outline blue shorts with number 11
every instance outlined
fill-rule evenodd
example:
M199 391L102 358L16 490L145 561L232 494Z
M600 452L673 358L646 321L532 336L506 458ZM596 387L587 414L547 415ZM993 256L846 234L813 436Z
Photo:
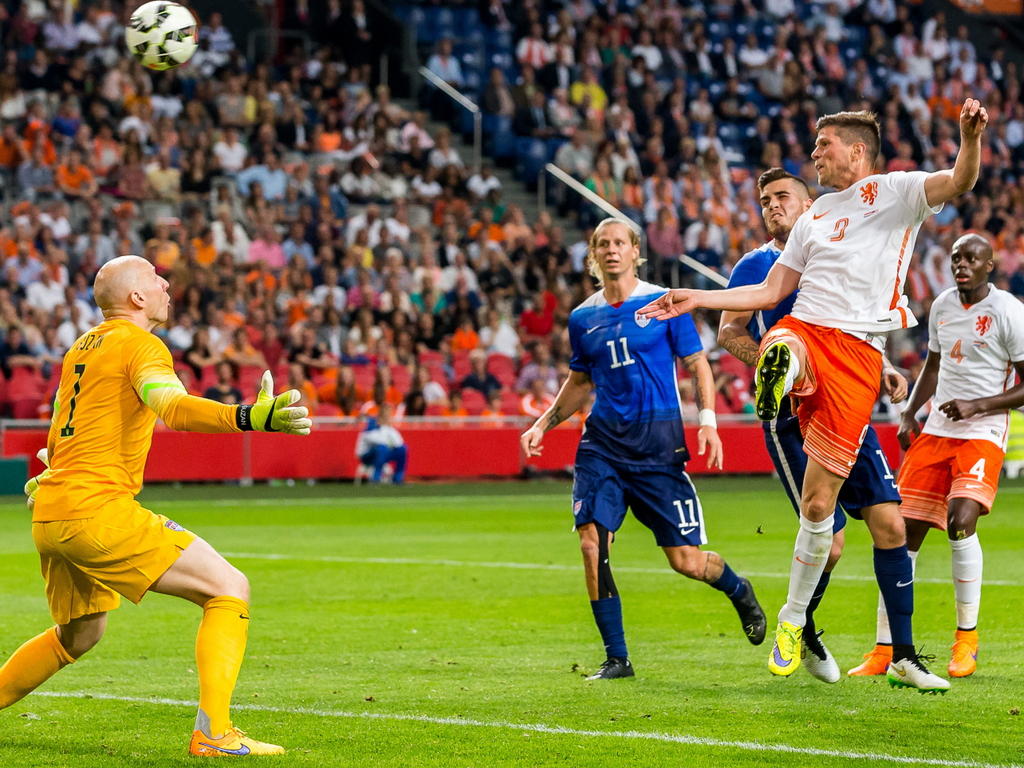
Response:
M573 489L573 510L576 528L594 522L613 532L621 527L628 508L640 522L652 531L658 546L699 546L707 543L701 504L692 483L683 466L630 467L611 463L608 459L592 454L577 455Z

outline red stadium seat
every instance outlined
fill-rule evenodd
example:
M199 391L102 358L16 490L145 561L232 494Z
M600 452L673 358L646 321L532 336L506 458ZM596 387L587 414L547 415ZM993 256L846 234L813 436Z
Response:
M501 407L503 415L519 415L521 411L521 399L513 389L504 389L502 392Z
M394 364L390 368L393 384L403 395L408 393L412 386L412 374L408 367L400 364Z
M463 388L461 392L463 399L463 405L470 415L480 415L486 406L486 400L481 392L472 388Z
M34 399L38 403L44 396L48 384L37 369L25 366L18 366L13 368L11 377L7 383L6 392L7 400L14 401Z

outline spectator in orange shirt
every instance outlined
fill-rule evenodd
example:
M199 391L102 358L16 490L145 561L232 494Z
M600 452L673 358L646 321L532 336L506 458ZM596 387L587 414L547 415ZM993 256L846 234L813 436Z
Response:
M231 343L224 350L223 355L226 360L239 367L248 366L266 368L267 363L262 353L256 349L250 341L247 331L243 326L233 330Z
M4 126L0 139L0 167L9 170L13 170L27 159L26 149L18 136L13 122L7 122Z
M466 314L459 320L458 326L451 339L450 346L452 352L469 351L476 349L480 346L480 339L474 327L473 319L470 315Z
M394 386L391 371L389 367L385 365L378 365L375 372L372 396L376 404L387 403L396 406L402 403L403 399L403 394L398 388Z
M495 390L487 398L487 403L481 415L487 426L501 426L504 420L505 415L502 408L502 394L500 390Z
M155 267L160 275L174 268L181 256L181 251L178 243L171 237L170 224L168 220L158 220L155 227L154 237L147 241L145 245L145 256Z
M442 415L449 418L460 419L468 417L468 411L463 405L462 393L457 390L453 390L449 396L449 404L443 408Z
M493 209L487 206L482 206L479 211L479 220L473 222L469 228L468 235L471 240L476 240L479 234L482 230L486 232L487 240L492 242L501 243L505 240L505 231L501 224L494 221L494 213Z
M213 242L213 236L212 229L209 225L205 225L201 231L198 237L193 238L191 242L195 260L198 264L205 267L209 267L213 265L217 258L217 252Z
M306 407L311 412L315 409L318 403L318 398L316 389L310 380L306 377L305 373L304 366L298 363L290 363L288 369L288 381L287 386L281 387L280 391L283 392L289 389L295 389L299 391L301 396L298 403Z
M544 379L538 377L532 380L529 389L522 399L520 405L521 412L529 417L536 419L548 409L554 401L554 396L547 389Z
M354 370L350 365L341 365L338 370L334 393L334 402L341 412L341 416L358 416L362 406L369 398L370 394L357 387Z
M65 163L60 164L57 168L55 177L59 190L68 198L74 200L94 196L99 188L92 173L82 162L81 150L73 147L69 152Z

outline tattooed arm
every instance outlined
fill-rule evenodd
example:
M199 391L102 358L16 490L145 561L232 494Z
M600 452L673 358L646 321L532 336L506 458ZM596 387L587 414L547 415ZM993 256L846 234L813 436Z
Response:
M759 345L750 334L747 326L754 312L738 312L722 311L718 334L718 343L735 357L748 365L755 365L758 357Z
M563 384L554 402L520 438L521 446L526 457L540 455L542 450L541 443L545 433L570 417L586 403L593 388L593 382L587 373L571 370L569 375Z

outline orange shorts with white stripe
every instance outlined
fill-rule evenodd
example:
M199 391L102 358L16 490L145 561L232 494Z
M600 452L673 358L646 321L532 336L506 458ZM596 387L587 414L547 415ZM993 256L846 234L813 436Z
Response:
M831 472L844 478L849 476L870 422L872 412L879 393L882 364L881 353L870 344L838 329L810 324L787 315L766 334L761 343L762 351L777 340L803 346L806 354L807 367L799 384L791 393L798 403L796 410L804 440L804 452Z
M906 518L924 521L939 530L947 530L948 504L953 498L964 498L974 500L982 506L982 514L988 514L994 502L1004 455L1000 447L985 439L959 439L928 434L923 434L916 438L905 456L898 475L897 484L902 497L901 514Z

